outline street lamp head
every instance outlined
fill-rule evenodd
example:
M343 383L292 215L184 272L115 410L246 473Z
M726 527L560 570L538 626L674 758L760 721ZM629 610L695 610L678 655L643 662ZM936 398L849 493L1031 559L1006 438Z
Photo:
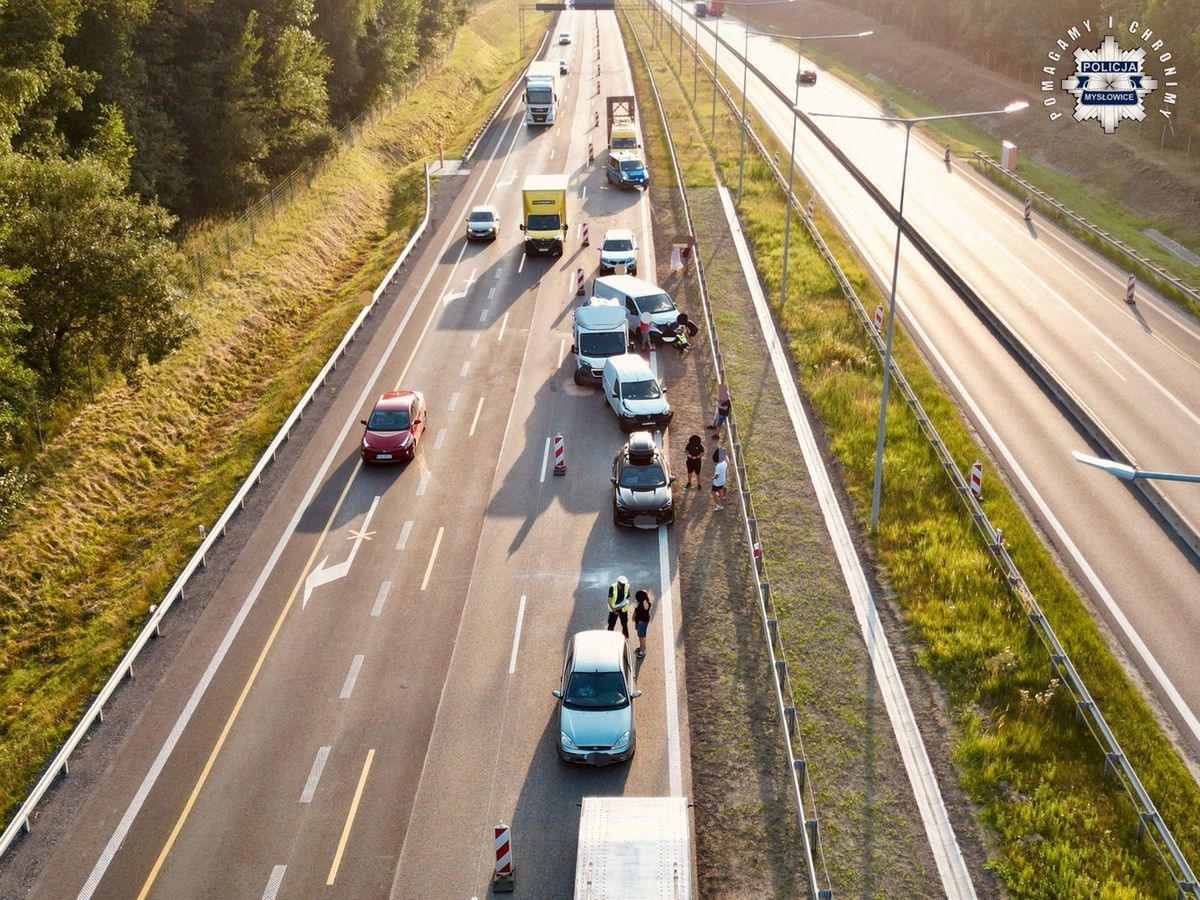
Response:
M1028 101L1018 100L1007 105L1003 110L1005 114L1016 112L1027 108L1029 105Z
M1128 465L1082 453L1078 451L1072 451L1072 455L1076 461L1102 470L1123 480L1132 481L1137 477L1137 470L1133 467Z

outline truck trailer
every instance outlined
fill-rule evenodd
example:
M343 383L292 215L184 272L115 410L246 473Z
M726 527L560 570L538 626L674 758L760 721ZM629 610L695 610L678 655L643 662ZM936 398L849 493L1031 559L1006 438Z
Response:
M557 107L557 98L556 89L558 73L557 63L547 60L533 61L526 70L524 100L526 105L525 120L526 125L551 125L556 121Z
M523 186L523 220L520 226L525 238L524 243L526 255L548 255L561 256L568 226L566 208L568 178L566 174L527 176Z
M683 797L585 797L582 802L577 854L574 895L575 900L692 900L692 864L687 800Z

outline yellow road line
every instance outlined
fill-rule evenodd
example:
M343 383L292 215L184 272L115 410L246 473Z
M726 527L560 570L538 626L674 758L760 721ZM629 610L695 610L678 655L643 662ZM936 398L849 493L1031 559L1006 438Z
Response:
M352 801L326 882L327 886L334 884L342 858L357 811L376 749L372 747L368 752Z
M194 805L228 736L292 605L305 581L314 560L323 544L357 474L362 464L360 459L348 479L316 542L308 560L303 568L262 649L189 796L138 895L138 900L143 900L147 896Z
M444 532L444 527L439 527L433 548L423 579L420 590L425 591L428 585L436 558Z

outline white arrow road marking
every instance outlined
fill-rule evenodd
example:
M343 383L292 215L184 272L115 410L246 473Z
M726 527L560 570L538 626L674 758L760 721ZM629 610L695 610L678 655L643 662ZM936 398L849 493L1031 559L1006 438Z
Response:
M314 589L319 586L345 577L348 573L363 540L368 540L373 533L366 530L379 501L380 497L376 494L360 529L350 531L350 538L353 542L349 557L343 562L327 568L325 565L329 557L325 556L306 578L302 603L302 609L305 607Z
M461 291L448 292L442 296L441 301L443 307L448 306L451 302L465 298L467 294L467 290L459 290Z

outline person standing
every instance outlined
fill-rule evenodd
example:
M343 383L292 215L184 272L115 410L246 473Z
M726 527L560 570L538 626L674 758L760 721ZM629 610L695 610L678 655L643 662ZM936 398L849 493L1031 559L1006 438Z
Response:
M639 646L635 654L638 659L644 659L646 652L646 637L650 616L652 601L647 590L638 590L635 595L635 603L633 616L635 628L639 641Z
M608 609L607 630L612 631L619 618L625 639L629 638L628 619L628 609L631 603L630 581L626 576L622 575L610 587L608 595Z
M713 452L712 457L714 464L714 470L711 489L716 511L723 511L723 502L725 497L728 465L727 456L724 450L718 447Z
M721 436L721 431L731 412L731 401L728 396L719 401L716 408L713 422L708 428L714 432L714 438L719 440Z
M695 479L695 486L698 490L701 486L702 462L705 449L700 435L692 433L685 447L687 479L684 490L691 489L693 476Z
M652 349L650 333L651 333L652 317L649 312L642 312L638 320L642 351L648 351Z

